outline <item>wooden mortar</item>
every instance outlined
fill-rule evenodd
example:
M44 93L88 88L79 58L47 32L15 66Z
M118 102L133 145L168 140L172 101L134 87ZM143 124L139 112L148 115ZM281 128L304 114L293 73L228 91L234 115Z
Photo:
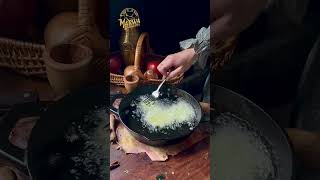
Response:
M48 79L51 86L57 95L64 95L72 90L80 88L87 85L89 82L89 66L92 59L92 51L87 47L82 45L74 44L61 44L53 47L48 51L45 52L45 62Z

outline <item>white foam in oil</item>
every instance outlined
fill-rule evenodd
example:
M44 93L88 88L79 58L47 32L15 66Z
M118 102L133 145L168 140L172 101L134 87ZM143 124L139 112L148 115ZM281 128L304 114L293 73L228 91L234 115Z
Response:
M194 109L191 104L190 104L182 98L178 98L173 104L170 99L165 99L157 100L151 105L146 104L143 100L148 97L142 96L137 103L137 107L136 112L140 117L140 119L144 125L148 127L150 131L157 131L165 128L172 129L179 127L183 124L188 124L189 128L193 128L194 123L193 119L196 117Z
M219 127L215 128L214 136L211 139L213 162L213 179L220 180L263 180L276 179L273 165L271 156L269 151L267 147L259 138L254 132L248 130L244 125L239 123L233 118L230 119L226 116L219 119L218 121Z

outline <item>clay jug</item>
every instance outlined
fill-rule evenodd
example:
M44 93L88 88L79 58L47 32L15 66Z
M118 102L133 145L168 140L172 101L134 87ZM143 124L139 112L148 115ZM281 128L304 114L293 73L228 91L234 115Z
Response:
M52 18L48 24L45 30L45 43L46 49L50 49L54 46L58 44L67 43L71 43L84 45L92 49L93 53L93 57L90 70L90 79L94 81L103 79L105 77L107 70L107 58L109 50L109 41L103 38L98 29L96 24L95 19L96 0L79 0L78 13L74 12L67 12L61 13Z

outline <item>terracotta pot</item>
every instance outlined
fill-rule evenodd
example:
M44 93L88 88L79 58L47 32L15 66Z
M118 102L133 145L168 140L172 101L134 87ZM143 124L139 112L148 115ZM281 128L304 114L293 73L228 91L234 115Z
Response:
M47 49L49 49L58 44L66 43L70 43L72 41L72 37L77 33L78 29L78 13L74 12L63 12L53 17L49 22L46 27L46 29L44 35L45 45Z
M140 78L136 75L129 75L124 77L124 81L125 87L128 93L132 92L133 90L137 88L139 84L139 80Z
M55 92L59 95L63 95L74 89L79 88L85 85L89 82L89 71L90 63L92 59L92 50L87 47L82 45L70 44L62 44L52 47L50 50L45 52L45 62L48 79L51 85Z
M47 49L49 49L58 44L65 43L79 44L84 45L92 49L93 53L93 59L90 65L91 66L90 71L91 80L99 80L103 79L106 74L107 70L107 59L109 51L109 41L103 38L98 29L96 23L95 13L97 0L78 0L78 12L65 12L57 15L53 18L50 21L47 25L45 31L45 45Z

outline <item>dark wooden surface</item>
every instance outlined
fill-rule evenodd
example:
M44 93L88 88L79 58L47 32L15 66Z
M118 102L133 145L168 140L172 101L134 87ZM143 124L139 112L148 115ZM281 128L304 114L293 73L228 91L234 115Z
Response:
M164 175L166 179L189 180L210 180L210 157L209 152L210 144L209 137L199 143L195 145L191 148L181 153L174 157L170 157L168 161L164 162L152 162L146 154L126 154L122 151L116 149L116 145L111 145L110 152L110 162L118 161L120 164L120 166L110 172L110 179L113 180L152 180L150 179L156 180L157 176Z
M192 179L203 180L210 179L210 156L209 154L210 142L208 137L191 148L174 157L170 157L168 161L164 162L152 162L146 154L130 154L126 155L123 151L116 149L116 145L111 145L110 150L110 162L116 161L120 161L120 166L110 172L110 180L119 180L142 179L140 180L149 179L156 179L157 176L162 174L168 179L186 179L190 180ZM56 97L49 84L46 80L24 77L16 74L12 72L0 69L0 95L4 95L7 93L27 91L38 91L41 101L48 101L52 100ZM0 165L10 165L10 162L6 161L3 157L0 157ZM121 90L121 88L111 87L111 91Z

